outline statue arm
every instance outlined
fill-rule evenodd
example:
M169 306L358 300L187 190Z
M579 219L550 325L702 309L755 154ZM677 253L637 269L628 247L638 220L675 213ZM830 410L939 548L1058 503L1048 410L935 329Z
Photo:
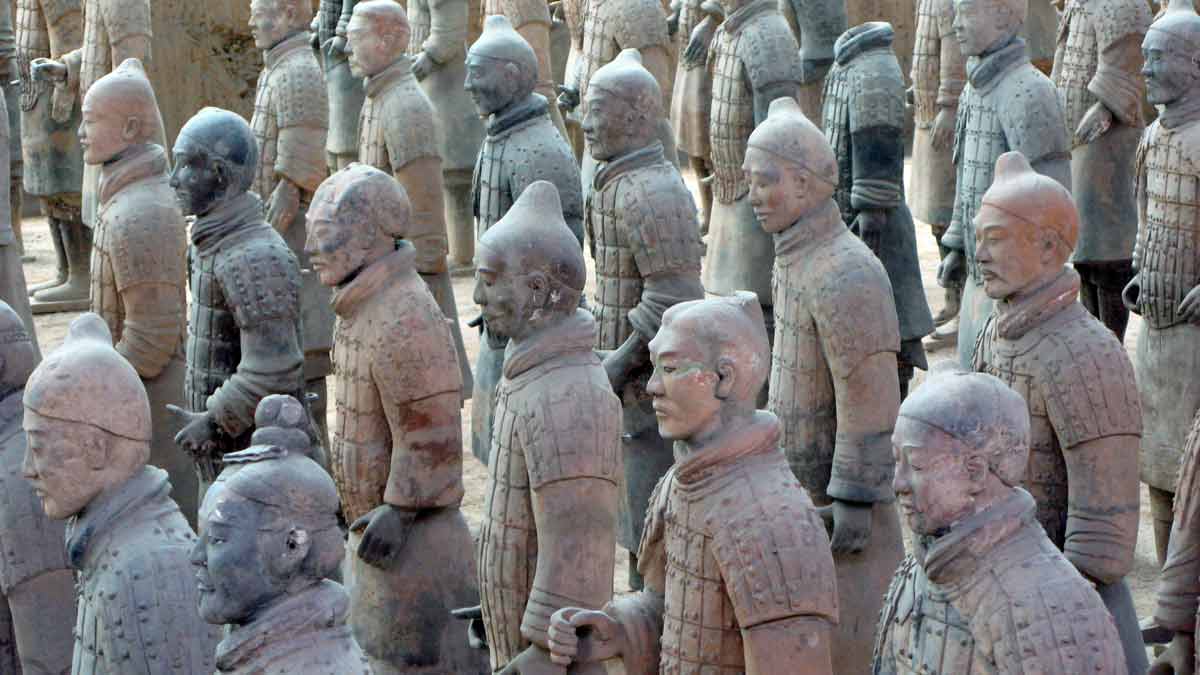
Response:
M455 58L464 59L464 45L467 39L468 29L468 0L430 0L429 6L431 26L429 36L421 46L422 50L439 66L446 64Z
M755 87L753 93L753 101L755 124L759 124L766 118L771 101L781 97L796 97L799 85L797 81L787 80L782 80L763 85L759 87Z
M778 673L791 673L795 675L823 675L832 672L831 645L831 623L824 618L811 616L796 616L741 629L746 675L772 675Z
M1102 584L1110 584L1123 578L1132 568L1137 535L1139 503L1138 462L1139 435L1122 434L1101 437L1064 449L1068 478L1068 511L1063 552L1067 559L1086 577Z
M1195 421L1185 443L1167 555L1161 571L1153 616L1160 626L1176 632L1193 633L1196 627L1197 601L1200 594L1200 503L1200 426Z
M274 170L277 177L290 182L297 186L303 192L311 195L325 178L328 172L325 155L326 127L315 120L304 123L293 123L289 122L289 126L279 128L276 144L276 155ZM318 86L319 91L315 89L309 94L319 99L324 108L325 98L325 86ZM270 195L263 195L264 200Z
M641 54L643 66L652 74L659 85L665 100L672 90L671 81L673 70L671 58L665 43L638 47Z
M1099 54L1099 62L1096 73L1087 86L1088 90L1122 123L1128 126L1140 126L1142 122L1142 99L1144 95L1144 82L1140 72L1143 62L1141 50L1142 32L1131 32L1101 47Z
M129 58L137 58L148 68L152 58L152 30L150 0L141 0L133 2L102 3L102 15L109 40L111 61L114 68Z
M890 440L899 404L899 391L895 351L879 350L868 355L844 377L835 375L834 380L837 426L831 479L826 491L829 496L840 501L863 503L887 502L893 499L891 483L894 471L894 463ZM839 311L846 311L846 304Z
M392 436L392 450L389 474L384 494L384 503L408 510L418 510L457 505L463 497L460 390L446 391L416 400L403 401L414 394L395 386L400 379L373 369L383 402ZM410 358L406 368L418 367Z
M415 159L394 170L394 176L406 190L411 204L411 214L409 232L405 238L415 246L417 253L416 267L422 275L442 273L447 269L448 240L444 212L444 199L442 187L441 159L434 155Z
M178 352L181 340L184 309L183 304L184 294L180 284L147 281L126 286L120 290L121 300L125 310L124 324L121 328L120 337L114 348L129 361L143 379L153 379L163 371Z
M303 359L296 328L295 315L298 311L298 295L291 313L281 313L252 322L245 321L245 311L235 311L240 330L240 344L241 358L234 373L209 397L206 408L210 417L230 437L237 437L254 426L254 414L259 401L267 395L296 392L303 379Z
M966 81L966 71L965 58L962 53L952 27L953 9L949 2L943 12L943 16L938 17L939 33L939 84L936 102L939 109L956 111L960 97Z

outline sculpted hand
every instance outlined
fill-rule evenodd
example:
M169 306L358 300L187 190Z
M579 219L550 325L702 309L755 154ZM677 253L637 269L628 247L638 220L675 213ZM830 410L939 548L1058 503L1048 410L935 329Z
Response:
M44 58L36 58L31 63L31 75L33 79L53 83L66 81L68 76L68 68L64 63L52 59Z
M705 63L714 33L716 28L716 24L711 17L705 17L693 30L690 36L689 41L684 53L684 63L691 68Z
M953 146L956 124L956 113L951 110L943 108L937 114L933 123L931 135L931 143L934 149L941 151L949 150Z
M1140 278L1136 274L1133 279L1125 286L1122 292L1122 300L1125 307L1132 312L1138 313L1137 306L1140 295Z
M362 537L357 550L358 557L368 564L381 569L388 569L395 563L403 549L408 532L417 515L415 511L406 510L387 504L383 504L357 519L350 527L351 532L362 532Z
M481 604L469 607L452 609L451 614L454 618L468 622L467 631L469 647L476 649L488 649L486 630L484 625Z
M593 611L576 608L563 608L553 614L548 632L551 661L565 667L573 663L584 664L600 662L622 654L626 650L627 637L623 626L609 615L601 611Z
M171 404L167 404L166 408L176 419L181 429L174 438L174 442L195 459L199 460L210 457L214 454L219 431L215 423L206 412L191 412Z
M268 222L280 235L284 235L292 226L300 209L300 191L298 186L285 178L280 180L274 189L268 204L266 217Z
M1110 110L1098 101L1088 109L1075 132L1075 143L1081 145L1091 144L1111 128L1113 121L1113 116Z
M530 645L513 659L500 671L498 675L563 675L566 671L565 667L552 661L549 653L536 645Z
M339 58L343 55L346 41L344 37L340 36L336 36L328 39L323 47L323 52L326 58Z
M437 65L433 60L426 52L422 51L413 61L410 68L413 75L418 81L422 81L431 74Z
M1176 633L1165 651L1156 658L1146 675L1195 675L1195 653L1194 634L1182 633Z
M955 286L961 283L965 276L966 270L965 257L961 250L952 249L940 263L938 273L938 282L941 287Z
M572 111L580 104L580 95L579 91L576 87L569 85L559 85L557 89L559 93L556 102L560 110L566 114Z
M1196 325L1200 325L1200 285L1190 290L1178 307L1177 312L1182 319Z
M864 209L859 212L851 228L876 255L880 256L882 249L882 236L887 224L887 212L882 209Z
M864 549L870 537L873 504L867 503L847 502L835 499L832 505L817 509L831 531L831 549L834 554L857 553Z

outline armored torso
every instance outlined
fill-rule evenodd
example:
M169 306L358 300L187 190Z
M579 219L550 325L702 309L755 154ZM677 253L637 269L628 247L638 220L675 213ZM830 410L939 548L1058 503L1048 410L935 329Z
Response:
M264 67L259 76L251 125L259 148L259 163L252 189L264 200L270 199L282 172L301 189L301 205L306 205L326 173L325 150L325 132L328 126L328 99L322 71L309 44L309 32L300 32L284 40L267 51L264 57ZM287 147L280 142L280 130L300 126L306 133L289 135Z
M591 76L601 67L613 60L621 50L629 48L642 49L655 46L661 47L669 52L670 44L663 7L657 0L581 0L585 5L582 45L577 66L579 70L579 93L581 101L585 99Z
M942 40L955 40L952 27L953 13L953 0L917 0L917 20L911 70L913 97L914 122L920 128L930 128L939 110L939 90L947 84L942 82L943 65ZM959 92L964 82L959 78L954 94Z
M150 0L84 0L84 30L82 58L79 74L79 98L82 99L95 81L112 71L116 64L112 63L113 46L129 39L142 39L148 47L152 38ZM142 59L149 60L148 52Z

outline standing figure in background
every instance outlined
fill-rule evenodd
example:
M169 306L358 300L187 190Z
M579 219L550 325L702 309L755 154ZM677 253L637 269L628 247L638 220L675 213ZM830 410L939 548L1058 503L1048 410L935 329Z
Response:
M183 404L186 367L183 338L186 333L187 226L170 185L166 150L155 143L162 133L158 101L140 62L131 58L97 81L84 98L80 139L86 163L100 166L100 206L93 230L91 310L105 320L115 340L114 348L128 360L141 377L150 401L153 434L150 463L169 472L173 497L190 524L196 523L198 484L194 463L175 446L176 422L166 406Z
M799 46L801 67L800 84L796 97L805 115L815 124L820 125L822 117L825 78L834 61L834 48L836 40L848 29L848 22L846 0L781 0L780 9L788 23Z
M1149 675L1195 675L1198 667L1195 641L1200 605L1200 524L1197 520L1200 516L1200 415L1194 422L1185 442L1169 545L1156 592L1153 620L1157 625L1172 632L1171 644L1155 661Z
M16 0L17 65L20 82L21 140L23 163L23 183L25 191L39 199L42 214L46 217L56 258L56 276L48 282L32 285L28 290L34 306L40 312L79 310L88 306L91 233L83 226L81 218L81 190L84 164L76 133L80 123L80 99L65 79L49 82L33 76L32 63L44 59L60 59L83 43L83 17L81 0Z
M15 217L16 211L8 209L4 201L12 196L12 190L5 196L0 181L0 301L5 303L21 317L36 359L41 359L29 299L29 293L24 274L20 233L15 223L9 220L10 213ZM12 126L0 127L0 153L2 153L4 134L10 132ZM9 161L0 155L0 180L1 182ZM22 191L19 185L13 190L18 194ZM1 104L7 106L7 101Z
M1142 45L1147 100L1163 112L1146 128L1136 154L1136 201L1138 208L1138 232L1134 255L1135 276L1123 293L1127 306L1143 318L1142 334L1138 335L1135 368L1144 416L1140 466L1141 481L1148 484L1158 560L1166 559L1180 463L1187 431L1200 406L1200 354L1200 192L1200 62L1195 59L1200 42L1200 20L1190 0L1177 0L1150 26Z
M673 36L676 69L670 114L677 151L688 157L688 164L694 176L701 203L701 235L707 235L712 208L712 165L710 159L709 129L712 98L712 79L706 63L713 35L724 17L724 10L718 0L676 0L671 18L675 28Z
M354 165L331 176L319 188L309 211L306 249L323 284L334 289L333 306L337 316L334 357L338 413L333 426L330 464L349 529L350 625L377 675L480 674L486 670L486 654L468 646L459 623L451 618L450 609L477 604L478 585L471 535L459 507L464 493L462 478L461 377L454 344L444 317L418 271L416 247L407 240L411 210L403 188L387 173L366 165Z
M442 184L450 266L468 270L472 262L475 236L473 225L471 197L472 171L484 134L484 127L464 87L469 8L468 4L480 0L408 0L407 5L412 34L408 42L408 53L412 61L412 72L431 102L439 129L438 152L441 159Z
M953 27L963 55L967 57L967 85L960 100L954 147L956 174L955 201L950 225L940 242L949 250L939 266L938 279L943 288L957 284L964 287L959 316L957 351L960 368L970 370L979 331L995 304L983 291L983 279L975 255L975 219L984 193L991 184L997 158L1006 151L1021 151L1036 170L1070 187L1069 137L1055 86L1030 63L1025 42L1019 35L1027 14L1027 0L955 0Z
M483 30L487 30L487 17L501 15L507 18L512 28L520 35L533 51L536 61L535 86L533 91L544 97L550 103L548 113L553 124L563 136L564 142L569 139L561 112L555 102L556 92L551 55L551 37L552 19L546 0L482 0L484 18Z
M325 149L328 168L331 173L344 168L357 159L359 137L358 126L360 113L365 95L363 79L351 73L345 48L347 27L358 0L320 0L316 22L317 27L313 36L322 61L329 105L328 130Z
M476 110L487 122L487 132L476 163L472 188L476 238L480 237L505 214L528 186L538 180L551 181L557 188L563 219L582 245L583 209L579 168L564 135L559 137L549 114L550 104L535 88L538 78L538 61L535 52L504 16L488 16L481 38L468 50L465 88L474 101ZM486 465L490 453L495 388L500 379L506 339L491 333L481 324L481 337L475 371L472 411L472 452Z
M413 63L407 55L410 33L409 21L403 7L392 0L370 0L357 4L347 30L347 48L351 72L366 79L366 96L360 116L359 161L393 175L405 189L412 208L411 224L406 228L406 238L415 246L417 271L426 282L450 324L456 347L465 398L469 398L472 390L472 376L463 341L447 263L448 248L442 158L440 154L439 127L434 106L414 76ZM473 107L466 100L463 104L474 114ZM476 160L473 153L468 167Z
M22 223L23 187L23 163L21 154L20 73L16 56L16 35L13 22L14 2L0 3L0 77L5 78L0 84L5 102L7 116L10 171L9 193L9 208L11 216L11 223L19 252L24 260Z
M250 28L258 48L264 50L264 68L260 73L251 124L259 150L257 168L252 189L265 201L267 223L281 235L301 266L301 307L305 390L323 448L328 446L326 377L331 371L330 355L334 318L329 302L329 290L318 281L304 253L305 216L314 191L326 175L326 133L328 125L327 93L320 66L310 48L307 28L312 20L310 0L251 0Z
M844 221L879 258L887 272L893 294L901 341L897 358L901 399L906 395L915 368L929 369L921 339L933 330L933 322L925 296L917 250L914 224L904 199L904 80L892 47L894 29L887 22L870 22L851 29L839 38L835 47L835 63L825 82L823 130L838 159L838 186L834 196Z
M594 74L586 97L583 127L590 152L599 165L584 221L593 259L597 261L593 312L599 325L595 347L603 352L603 365L623 407L623 460L626 491L619 520L618 543L630 552L630 587L640 588L642 580L637 571L636 557L651 493L674 459L670 444L659 435L651 397L645 389L651 370L647 345L657 332L663 312L675 303L704 297L699 277L701 250L694 202L677 168L666 158L654 124L662 115L662 94L656 79L641 63L637 50L629 49Z
M1144 83L1140 73L1143 63L1140 47L1152 18L1145 0L1069 0L1061 23L1052 74L1064 112L1071 139L1072 195L1079 211L1081 229L1072 262L1081 279L1081 300L1086 308L1123 341L1129 313L1121 298L1122 289L1133 279L1132 256L1137 233L1137 210L1135 200L1135 153L1144 125L1142 114Z
M952 219L956 180L953 151L959 99L966 78L965 61L953 29L954 8L952 0L918 0L916 32L911 72L912 86L909 90L914 120L912 147L911 180L908 189L908 205L915 218L929 225L943 260L949 250L940 243ZM961 282L951 279L943 290L943 307L933 318L935 329L930 335L931 346L953 346L957 340L958 327L957 320L962 292Z
M755 293L762 304L769 338L773 339L774 316L771 283L771 268L774 252L771 236L758 225L748 194L749 185L743 171L746 143L755 126L765 119L770 102L779 97L797 96L801 73L797 43L774 0L723 0L725 19L713 37L707 64L713 92L709 131L714 197L703 274L703 284L707 293L726 296L743 289Z

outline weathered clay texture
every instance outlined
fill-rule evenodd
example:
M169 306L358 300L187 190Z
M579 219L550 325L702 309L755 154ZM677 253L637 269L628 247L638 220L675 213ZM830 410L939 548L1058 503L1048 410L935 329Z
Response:
M6 303L21 319L33 351L35 360L40 359L40 355L22 263L22 246L18 222L13 221L18 216L20 207L11 208L11 197L15 194L20 194L22 190L19 184L5 197L2 186L4 176L13 165L10 161L13 156L11 152L8 160L0 156L0 302ZM15 129L11 124L0 128L0 149L12 133L19 133L19 121ZM15 166L19 172L21 163L18 155ZM14 105L20 105L14 100Z
M530 46L535 55L536 63L536 83L534 91L552 103L556 98L556 91L551 51L551 40L552 20L547 3L540 0L483 0L482 5L484 23L482 27L483 32L487 30L487 17L501 15L506 17L511 25ZM556 105L551 105L547 111L552 121L562 135L565 141L568 137L561 113Z
M677 63L670 105L670 115L677 150L688 157L688 163L696 177L702 212L702 231L706 233L712 206L712 185L707 179L712 173L709 138L710 112L712 93L712 78L706 66L711 41L717 27L723 19L725 11L717 0L676 0L671 4L676 32L673 36L673 56Z
M846 0L784 0L780 3L780 10L787 21L800 48L800 85L796 97L806 116L817 125L822 118L824 80L834 60L834 46L837 39L849 27ZM882 14L873 14L861 20L879 19Z
M358 0L320 0L318 9L316 38L323 68L329 105L328 134L326 142L327 162L331 172L344 168L357 159L359 138L358 123L364 96L363 80L351 74L345 48L346 31L355 6Z

